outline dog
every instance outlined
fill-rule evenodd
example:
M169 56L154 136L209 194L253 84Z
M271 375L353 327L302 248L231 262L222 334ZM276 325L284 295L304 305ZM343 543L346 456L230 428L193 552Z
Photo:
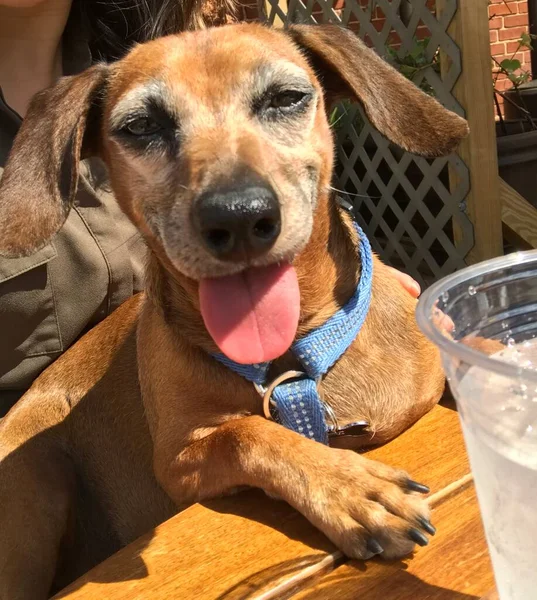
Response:
M329 446L290 430L263 413L263 402L255 386L217 358L224 355L241 365L270 361L269 381L300 366L288 347L323 324L346 305L365 274L357 249L363 241L330 192L335 147L327 116L330 104L343 97L360 102L373 125L390 140L411 152L432 157L451 152L467 134L467 123L415 87L350 32L337 26L293 26L284 32L256 24L236 24L159 39L134 48L123 60L110 65L98 64L34 97L5 169L0 192L0 250L7 256L30 254L51 240L67 216L77 185L79 159L94 156L105 162L117 202L143 235L148 245L147 287L83 337L46 370L0 424L0 599L41 600L188 504L254 486L291 504L350 557L363 559L379 553L388 558L404 556L433 533L423 487L403 471L372 461L352 450L394 439L440 400L445 383L438 351L419 333L414 317L415 301L374 256L371 301L361 331L320 382L322 399L340 424L368 423L363 435L331 436Z

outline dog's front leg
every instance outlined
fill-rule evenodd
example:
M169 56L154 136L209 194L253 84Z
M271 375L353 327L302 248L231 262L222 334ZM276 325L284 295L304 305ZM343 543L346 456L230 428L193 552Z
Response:
M363 457L351 451L332 449L302 437L273 422L257 416L249 416L226 423L171 454L169 447L164 453L156 444L155 471L162 486L178 505L202 500L221 495L234 488L242 486L257 487L282 498L302 513L350 557L365 558L381 552L386 557L402 556L410 552L416 542L423 545L428 541L421 530L435 533L429 522L429 513L426 501L412 490L420 489L405 473Z

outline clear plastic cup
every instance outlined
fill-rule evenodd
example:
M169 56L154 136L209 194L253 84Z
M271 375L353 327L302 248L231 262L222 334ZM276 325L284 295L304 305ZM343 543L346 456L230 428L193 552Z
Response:
M537 250L512 254L467 268L441 280L423 293L417 308L417 320L422 330L440 349L448 381L457 403L500 598L504 600L535 600L537 596ZM439 311L451 318L455 328L448 334L444 328L446 322Z

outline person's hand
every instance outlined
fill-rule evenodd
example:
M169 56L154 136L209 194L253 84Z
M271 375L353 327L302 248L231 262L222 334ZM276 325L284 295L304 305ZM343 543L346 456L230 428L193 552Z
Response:
M411 277L407 274L400 271L392 267L387 267L391 273L399 282L414 298L418 298L421 293L421 288L418 282Z
M421 289L419 283L410 276L392 267L387 267L391 273L405 289L408 292L416 299L421 295ZM441 329L446 333L451 333L454 329L454 324L451 318L438 309L436 308L433 315L433 320L437 328Z

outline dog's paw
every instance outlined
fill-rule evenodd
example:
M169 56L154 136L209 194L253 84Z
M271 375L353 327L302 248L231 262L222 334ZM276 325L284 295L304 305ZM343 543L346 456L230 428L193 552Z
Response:
M427 488L411 480L406 473L368 459L347 450L331 450L335 455L335 461L328 470L318 472L314 481L310 480L306 516L334 542L350 558L366 559L378 554L385 558L395 558L407 555L418 545L425 546L428 542L427 534L434 535L435 530L430 521L430 511L423 494L428 492Z

